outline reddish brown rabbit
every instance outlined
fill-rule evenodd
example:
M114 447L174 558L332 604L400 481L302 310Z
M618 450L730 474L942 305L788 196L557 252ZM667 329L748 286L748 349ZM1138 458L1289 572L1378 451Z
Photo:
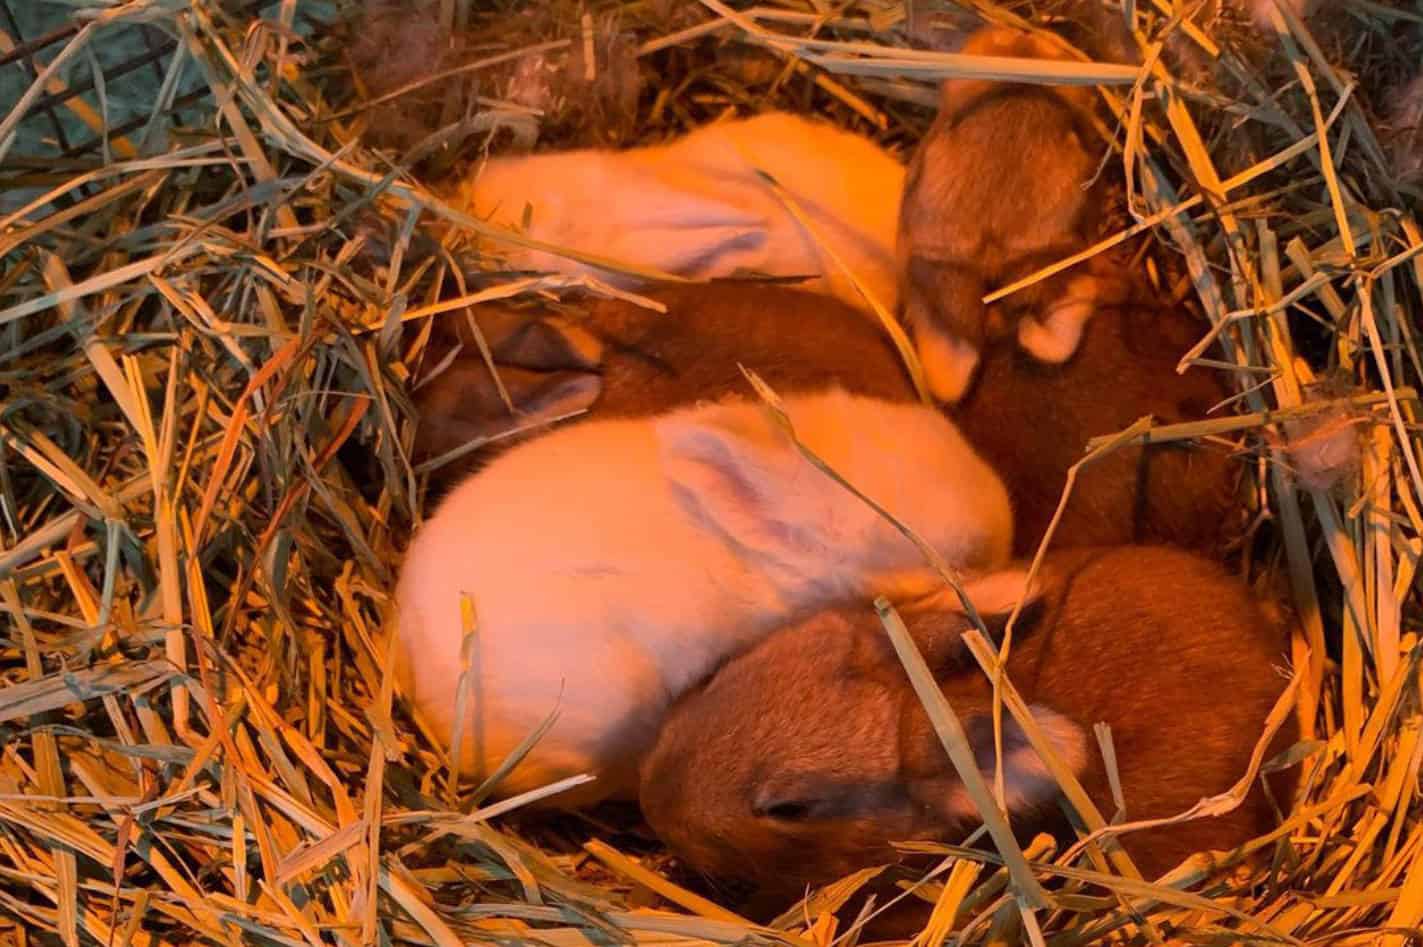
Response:
M787 895L895 857L890 842L961 839L981 821L873 610L862 606L827 612L774 633L723 666L704 687L689 692L674 705L641 772L640 803L650 824L687 862L709 875L745 879ZM1018 625L1006 672L1041 729L1107 818L1116 808L1092 727L1110 726L1128 820L1170 817L1232 787L1245 773L1268 716L1287 685L1275 668L1286 663L1287 636L1240 582L1209 561L1160 546L1058 552L1049 558L1035 605ZM994 754L991 681L965 654L960 635L971 626L951 591L901 614L972 744L985 777L991 780ZM1230 814L1123 836L1126 849L1146 877L1156 878L1196 851L1232 849L1274 827L1271 801L1259 786ZM1057 807L1058 787L1016 722L1005 712L1003 737L1006 805L1023 838L1046 829L1070 838ZM1026 582L1024 568L987 575L966 588L991 630L1000 627ZM1272 746L1279 753L1296 740L1292 714ZM1271 787L1287 807L1294 776L1292 771Z
M781 393L815 390L837 382L854 393L909 401L914 395L906 373L884 331L844 304L805 291L751 283L715 282L707 285L659 287L648 294L668 307L665 315L622 301L605 301L542 320L502 309L478 311L508 386L523 415L510 417L477 355L465 355L416 393L422 416L416 456L433 456L469 440L585 407L589 417L642 416L750 389L738 366L756 371ZM1045 365L1006 343L988 349L975 386L949 414L1006 481L1016 509L1015 549L1021 554L1034 550L1054 513L1069 467L1080 458L1090 437L1118 432L1148 413L1160 424L1199 419L1227 394L1216 373L1203 368L1176 374L1176 360L1201 330L1187 316L1169 308L1105 308L1087 325L1077 354L1063 365ZM1225 528L1235 465L1221 447L1183 444L1121 450L1082 471L1056 541L1080 546L1160 541L1214 552ZM440 484L449 483L512 442L502 441L441 473Z
M1042 361L1061 364L1076 350L1084 325L1101 301L1125 302L1129 286L1095 261L1016 293L990 308L982 304L983 295L1087 246L1094 234L1102 197L1097 186L1099 160L1088 144L1094 93L1088 88L956 78L943 82L939 114L910 162L901 208L898 240L903 318L913 336L930 388L940 401L955 402L966 392L985 346L994 338L1016 336L1023 348ZM991 25L973 34L961 51L968 55L1063 60L1067 54L1036 35Z

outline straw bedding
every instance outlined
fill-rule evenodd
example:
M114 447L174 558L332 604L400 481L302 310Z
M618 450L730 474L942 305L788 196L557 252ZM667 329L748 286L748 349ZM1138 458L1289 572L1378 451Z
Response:
M46 6L9 0L0 64L0 622L0 943L135 943L850 943L862 933L828 912L860 913L868 874L825 889L769 927L743 919L733 893L685 876L627 811L551 820L488 801L488 788L457 781L394 696L380 626L400 549L423 510L422 479L408 460L414 419L409 392L433 323L477 299L559 292L569 281L500 273L497 235L436 197L427 184L464 171L486 148L655 141L727 114L776 107L816 113L899 147L913 142L930 120L934 80L965 64L904 50L932 45L964 10L887 2L746 4L433 5L441 30L387 47L351 28L342 4L138 0ZM1152 431L1151 437L1203 436L1238 454L1250 480L1236 565L1250 579L1286 578L1301 627L1293 648L1304 741L1301 796L1246 869L1206 882L1186 874L1169 887L1059 868L1050 910L1013 898L996 855L938 847L920 863L935 874L908 895L937 905L921 943L957 942L1408 943L1423 921L1423 829L1418 792L1423 754L1416 575L1423 515L1416 394L1423 241L1416 222L1419 92L1408 86L1423 55L1423 12L1414 4L1351 3L1253 28L1244 4L1208 4L1184 21L1166 1L1131 5L1151 65L1101 87L1115 111L1109 174L1131 169L1116 241L1168 296L1202 315L1197 362L1228 373L1239 396L1203 425ZM352 74L350 64L424 53L457 75L414 90L422 71ZM963 7L999 19L1059 20L1068 7L967 1ZM25 43L67 24L57 40L28 51ZM502 55L540 46L537 63Z

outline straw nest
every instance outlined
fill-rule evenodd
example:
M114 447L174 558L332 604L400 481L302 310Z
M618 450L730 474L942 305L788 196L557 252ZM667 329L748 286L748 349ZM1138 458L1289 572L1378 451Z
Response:
M509 11L452 0L432 5L446 26L388 49L345 29L339 4L141 0L39 5L12 1L0 57L0 261L0 674L0 940L42 943L371 943L852 942L861 932L827 913L857 902L866 874L821 891L770 927L755 926L692 885L632 818L534 819L456 779L395 701L378 630L400 550L420 514L422 479L406 458L414 419L407 390L434 321L480 299L551 292L567 283L499 273L499 235L436 198L424 182L458 171L483 148L658 139L727 114L774 106L815 112L902 146L927 126L935 79L969 65L931 51L963 11L1045 22L1062 9L965 0L963 10L886 2L553 4ZM1038 908L989 852L926 859L933 875L908 894L937 905L923 941L1084 943L1110 935L1136 942L1406 943L1423 922L1423 838L1416 572L1423 522L1416 393L1423 240L1412 212L1420 16L1402 5L1356 2L1304 22L1287 9L1256 30L1243 4L1210 5L1182 20L1167 1L1129 3L1148 65L1100 88L1120 120L1102 127L1109 169L1126 169L1131 198L1119 232L1162 291L1202 313L1202 344L1187 357L1226 372L1240 395L1206 425L1151 436L1208 436L1238 452L1254 481L1240 571L1287 577L1301 621L1293 652L1305 740L1301 796L1246 870L1205 883L1186 873L1170 886L1046 867L1051 907ZM431 70L350 76L350 59L386 55L438 61L442 85L411 88ZM520 92L510 52L537 48L542 79ZM380 475L362 482L351 457L372 459ZM23 42L70 22L29 57Z

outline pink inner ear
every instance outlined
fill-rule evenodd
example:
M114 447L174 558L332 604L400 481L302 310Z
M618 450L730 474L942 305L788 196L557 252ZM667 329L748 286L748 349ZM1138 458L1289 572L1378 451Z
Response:
M1086 767L1088 759L1088 744L1086 734L1082 726L1065 716L1042 704L1031 704L1029 709L1038 725L1064 763L1074 775L1080 774Z
M666 418L656 424L664 473L683 506L694 518L752 548L783 543L772 517L778 506L774 447L769 449L755 431L737 429L737 422L743 420L747 408L716 407Z
M1030 747L1025 746L1008 752L1004 765L1005 799L1010 814L1037 809L1049 803L1057 793L1059 787L1035 751Z
M526 420L550 420L579 411L589 409L601 393L602 383L601 376L591 373L577 373L569 372L549 381L542 389L523 395L514 395L516 408L524 415Z
M1060 790L1059 784L1005 709L1003 743L1005 754L1003 761L1005 803L1011 817L1051 805ZM1048 707L1034 704L1029 707L1034 720L1058 756L1074 776L1080 776L1087 762L1086 735L1079 725ZM981 819L964 787L956 779L945 801L945 810L952 817L972 823ZM973 742L982 767L981 775L991 787L994 776L991 729L986 729L988 744L981 746L977 737Z
M1008 752L1004 766L1007 803L1010 811L1037 808L1050 803L1061 789L1036 750L1025 744ZM1045 706L1034 704L1029 709L1040 730L1060 759L1074 776L1079 776L1085 767L1087 758L1086 736L1082 728L1068 718Z
M802 584L840 581L866 553L863 537L846 531L837 518L838 508L825 497L841 498L841 491L803 459L790 438L763 411L759 403L733 402L678 412L654 422L662 471L680 507L698 523L723 536L735 547L768 560L757 568L779 565L792 570L779 576Z

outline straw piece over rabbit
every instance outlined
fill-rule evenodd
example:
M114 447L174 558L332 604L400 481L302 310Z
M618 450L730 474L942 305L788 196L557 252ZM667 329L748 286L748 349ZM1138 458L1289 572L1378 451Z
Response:
M805 277L807 287L835 296L864 311L873 310L831 257L838 257L888 311L896 305L894 241L904 170L901 162L868 139L823 122L776 112L706 126L668 143L620 150L591 149L494 158L461 187L458 200L480 217L554 245L698 280L750 272L774 277ZM498 247L512 266L523 269L593 274L627 287L638 280L544 252ZM770 173L810 221L815 233L808 233L757 169Z
M1015 333L1021 345L1040 360L1060 364L1075 352L1083 328L1100 300L1125 301L1128 284L1110 277L1101 261L1084 265L1020 291L987 308L982 296L1086 246L1095 230L1100 197L1093 185L1098 163L1088 147L1088 121L1093 103L1091 89L953 78L942 85L939 114L910 163L901 210L898 239L903 317L912 333L932 392L943 402L957 401L968 387L985 344L997 336ZM1066 56L1041 38L1000 27L988 27L972 35L961 52L971 55L1062 60Z
M710 875L749 880L787 895L893 858L892 841L960 840L981 821L872 608L860 607L826 612L767 636L675 703L641 772L641 805L650 824L689 863ZM1110 725L1128 820L1174 816L1240 780L1285 682L1278 673L1288 638L1239 582L1213 563L1161 546L1061 552L1050 557L1034 603L1016 629L1006 673L1037 722L1098 808L1109 818L1116 808L1092 726ZM987 780L994 769L991 681L966 654L960 635L971 626L951 592L900 612L964 728ZM1144 875L1154 879L1196 851L1232 848L1274 827L1270 800L1258 786L1228 815L1125 835L1123 844ZM1057 810L1058 786L1012 716L1005 711L1003 739L1007 807L1015 829L1025 839L1042 830L1072 838ZM984 576L966 589L991 631L999 630L1026 583L1026 566ZM1292 716L1273 743L1277 753L1296 740ZM1271 788L1284 806L1292 789L1292 774Z
M453 491L414 537L397 587L401 689L443 741L453 739L463 633L459 595L470 596L478 621L470 663L473 685L459 753L468 772L488 773L556 708L558 721L500 786L500 793L513 794L586 771L599 779L569 804L635 791L635 768L670 701L724 658L794 616L852 596L919 594L934 581L918 549L882 517L808 462L758 403L730 400L648 418L603 420L570 426L517 445ZM851 483L911 526L952 564L969 569L994 567L1008 559L1012 531L1009 501L1000 480L939 413L923 406L868 399L834 389L784 399L799 437Z
M1091 438L1118 433L1149 414L1157 426L1201 420L1230 394L1219 372L1195 367L1180 375L1174 369L1181 355L1199 337L1200 328L1183 312L1163 307L1117 306L1101 308L1087 325L1077 352L1066 364L1046 364L1008 343L989 348L969 395L948 412L979 451L1002 473L1015 505L1016 554L1031 555L1053 518L1070 468L1083 458ZM1215 555L1221 553L1239 524L1235 488L1242 468L1226 446L1186 441L1117 449L1080 469L1054 544L1101 545L1164 543Z

